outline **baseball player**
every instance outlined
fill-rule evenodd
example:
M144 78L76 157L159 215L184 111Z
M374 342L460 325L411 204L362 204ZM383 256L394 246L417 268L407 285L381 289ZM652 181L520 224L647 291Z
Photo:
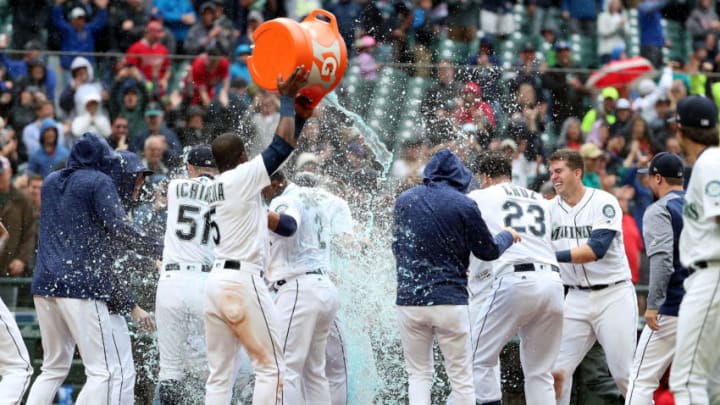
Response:
M681 304L678 316L676 353L671 372L670 385L677 405L720 403L720 351L717 346L720 335L720 233L720 151L718 147L718 110L713 101L702 96L692 96L680 101L677 108L678 138L689 162L694 165L685 196L683 211L683 229L680 237L679 248L681 264L689 269L690 274L684 285L686 293Z
M492 238L476 204L464 194L472 178L472 174L449 149L443 149L434 155L424 170L424 183L401 194L395 205L392 249L397 262L397 307L403 353L409 376L409 404L430 405L433 372L432 355L433 336L437 339L445 360L445 368L451 385L454 404L476 404L473 386L470 329L468 312L467 271L471 252L484 261L496 259L514 242L521 238L511 227Z
M558 403L566 405L570 401L573 372L597 339L607 354L609 370L620 392L626 392L636 339L637 309L635 290L630 282L630 268L624 251L622 229L622 214L617 198L604 191L585 187L582 183L584 164L582 157L575 151L568 149L559 149L551 155L549 161L551 180L558 194L551 203L552 241L560 267L561 278L568 291L565 301L561 348L555 366L559 378L564 379Z
M495 279L493 291L489 304L483 307L473 327L473 369L476 400L482 404L500 404L502 396L500 379L497 374L499 354L508 341L518 332L521 340L520 349L522 366L525 378L525 397L528 404L550 404L556 399L553 386L552 367L559 351L562 330L563 288L555 255L551 245L551 221L549 203L539 194L511 183L512 175L512 164L510 159L499 153L484 156L478 171L483 174L485 188L471 192L468 196L474 200L482 212L500 214L485 218L490 233L499 233L504 227L511 226L523 236L523 243L512 246L499 258L492 263L492 269Z
M328 250L322 236L323 228L330 225L330 218L324 209L330 194L319 188L301 187L280 178L282 193L271 201L269 210L293 216L297 224L297 231L290 237L283 237L271 232L270 243L270 263L266 277L276 291L275 301L280 333L284 338L281 343L286 362L286 370L283 389L283 402L290 404L330 404L329 384L325 374L325 356L327 339L331 325L336 316L339 306L339 300L336 288L327 275L330 266Z
M682 210L684 193L683 188L683 164L679 156L662 151L653 158L648 168L638 170L639 173L649 173L648 186L658 200L647 208L643 217L643 236L649 261L650 275L650 284L645 315L647 322L642 332L634 357L626 399L626 405L644 405L653 403L653 395L659 384L660 380L672 361L675 350L678 309L684 293L683 283L689 272L680 264L679 257L678 242L683 225Z
M189 178L172 180L169 184L167 196L168 212L164 243L163 261L156 296L156 316L158 327L160 404L182 404L184 379L186 374L206 378L206 346L204 342L204 316L203 307L205 282L214 260L213 250L220 236L214 216L215 212L210 206L214 195L205 191L210 190L217 171L210 145L197 145L188 152L186 165ZM194 369L188 369L187 364L196 363Z
M33 373L29 355L13 315L0 298L0 405L20 405L24 394L30 383L30 379ZM8 232L2 223L0 223L0 252L3 252L9 237Z
M107 304L111 289L111 267L118 249L132 250L145 256L160 258L162 250L161 242L147 237L128 222L114 183L109 176L110 162L116 157L103 138L93 134L85 134L73 147L65 169L51 173L43 183L38 256L33 277L32 289L43 345L43 360L42 371L31 388L27 403L33 405L46 405L51 403L57 391L69 372L76 343L85 368L87 380L77 399L79 405L112 403L112 376L117 366L116 359L107 355L112 337Z
M297 226L293 218L286 215L267 212L261 197L261 190L270 184L270 175L275 172L293 151L305 120L312 113L295 100L296 92L307 83L308 73L302 74L302 66L297 68L285 82L278 81L278 88L281 95L281 118L271 144L259 155L248 162L242 139L233 134L222 134L212 142L212 151L220 173L211 187L205 191L211 193L219 237L215 251L215 262L206 282L205 315L205 329L208 352L209 375L206 386L206 404L228 404L231 400L232 388L237 370L239 347L244 347L250 357L255 373L253 404L277 404L281 398L285 364L276 321L276 314L270 293L265 284L264 276L267 253L268 228L280 234L291 235Z
M120 257L113 263L113 270L111 274L112 284L111 296L107 303L112 339L106 346L108 350L107 357L115 357L117 367L112 373L112 390L111 403L121 405L133 405L135 398L134 391L136 374L134 364L131 341L125 315L130 315L141 329L151 331L155 328L153 322L149 314L135 303L131 290L131 283L130 264L134 256L128 254L124 249L120 249L115 255ZM128 214L128 220L136 202L145 178L153 173L146 169L137 154L127 151L117 151L118 159L114 159L111 174L123 207Z

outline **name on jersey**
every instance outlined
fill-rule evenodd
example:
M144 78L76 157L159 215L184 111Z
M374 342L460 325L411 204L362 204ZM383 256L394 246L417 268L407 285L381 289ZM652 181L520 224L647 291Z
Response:
M502 185L502 188L508 196L513 197L518 197L531 199L538 200L538 195L534 192L526 189L522 187L515 187L511 185Z
M223 187L223 183L217 182L207 185L195 182L190 183L188 182L180 182L177 186L177 193L178 197L185 198L195 199L204 201L209 204L213 203L217 201L225 200Z
M592 226L557 226L553 228L551 238L552 236L552 240L569 239L589 239L592 231Z

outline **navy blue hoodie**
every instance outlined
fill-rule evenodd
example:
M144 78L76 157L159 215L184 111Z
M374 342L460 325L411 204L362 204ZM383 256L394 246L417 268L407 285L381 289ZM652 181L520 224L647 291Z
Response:
M396 201L395 210L392 248L396 259L398 284L396 305L406 306L453 305L468 305L467 272L471 252L483 260L495 260L512 244L512 235L506 231L499 233L495 239L490 233L475 202L464 194L472 179L472 174L451 151L444 149L435 154L424 170L424 183L401 194Z
M134 250L147 256L160 257L162 253L162 242L148 238L127 221L115 184L109 175L113 160L118 158L103 138L93 134L85 134L73 147L65 169L51 173L45 180L42 189L42 206L39 233L38 254L33 277L32 290L33 295L100 300L107 301L110 295L112 266L118 249Z

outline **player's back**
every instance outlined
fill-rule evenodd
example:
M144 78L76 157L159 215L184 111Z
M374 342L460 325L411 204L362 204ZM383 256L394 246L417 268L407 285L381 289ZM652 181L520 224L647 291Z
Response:
M492 234L497 234L507 227L513 227L522 237L522 242L512 245L495 263L494 268L496 272L505 265L524 264L543 264L558 265L551 244L551 223L549 202L537 193L509 182L505 182L472 192L468 195L477 203L483 218Z
M164 240L163 260L165 264L172 263L198 263L211 266L214 258L213 251L220 238L219 230L214 220L215 208L211 207L213 178L204 176L191 179L178 179L171 181L168 187L168 208L167 225Z

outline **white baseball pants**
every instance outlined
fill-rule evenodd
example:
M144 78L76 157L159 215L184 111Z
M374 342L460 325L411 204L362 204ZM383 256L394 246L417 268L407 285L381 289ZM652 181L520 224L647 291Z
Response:
M326 276L312 274L286 279L282 286L276 286L277 292L275 299L280 334L283 338L282 346L286 364L283 389L283 404L330 405L330 393L329 382L325 375L326 346L330 328L339 308L339 300L337 290Z
M163 381L170 380L182 381L189 365L193 375L203 376L207 377L207 348L205 342L204 318L205 285L208 273L179 270L180 271L163 271L159 279L156 296L156 313L158 344L160 358L159 365L159 380Z
M686 293L681 304L678 318L677 333L676 354L671 371L670 384L677 405L720 404L720 351L717 346L720 335L720 268L713 267L697 271L685 280Z
M559 352L562 335L563 311L563 285L557 273L532 271L505 274L496 281L493 295L477 319L473 329L474 346L473 370L476 399L480 403L498 401L502 400L501 383L498 374L500 353L509 340L518 332L520 339L520 357L525 380L525 397L528 404L546 405L555 402L552 372L554 363Z
M29 385L33 370L27 350L17 325L14 317L1 299L0 300L0 405L20 405L24 394Z
M110 314L110 322L112 330L112 344L108 345L110 348L109 356L115 356L116 360L114 362L117 366L112 375L112 390L111 403L122 405L134 405L134 388L136 375L132 353L132 346L126 319L123 315L115 314Z
M330 326L330 331L327 338L326 351L326 359L325 374L329 384L330 392L330 405L347 405L349 392L348 387L348 360L346 342L343 326L339 316L337 315Z
M559 354L554 368L563 372L565 377L561 397L557 403L561 405L569 405L572 383L572 376L575 370L597 339L604 349L607 357L609 370L620 392L627 392L628 383L637 337L637 316L638 310L635 289L629 281L596 291L570 289L565 299L562 340Z
M433 360L433 337L436 337L444 359L445 367L451 386L454 405L475 405L472 370L472 359L468 305L436 305L434 306L397 306L400 334L406 366L409 377L409 403L415 405L430 405L432 380L434 371Z
M255 382L252 405L276 404L280 403L285 365L282 349L278 342L277 316L270 293L259 273L252 273L248 270L239 270L215 269L209 274L206 284L205 315L205 330L208 353L209 376L206 385L206 404L221 405L231 403L232 390L240 364L240 349L243 345L251 360L255 374ZM243 333L242 340L236 335L238 331Z
M34 301L41 334L43 353L43 362L40 374L32 386L27 401L27 405L47 405L52 404L58 389L65 379L70 369L76 344L83 362L87 379L76 401L76 405L97 405L112 404L112 373L117 367L115 356L108 356L113 340L109 314L105 303L100 301L81 299L35 296Z
M660 380L672 362L675 351L677 326L677 317L659 314L658 319L659 331L654 331L646 325L643 330L636 348L625 403L627 405L643 405L652 404L654 392L658 388Z

